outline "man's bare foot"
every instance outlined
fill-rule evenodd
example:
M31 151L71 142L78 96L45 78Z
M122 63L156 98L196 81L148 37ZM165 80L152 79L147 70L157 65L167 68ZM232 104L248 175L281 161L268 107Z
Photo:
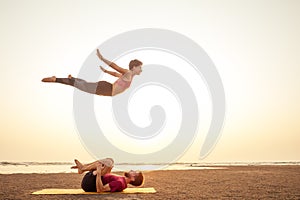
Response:
M68 77L68 79L72 79L73 78L71 74L69 74Z
M56 82L56 77L54 76L50 77L44 78L43 77L42 82Z
M74 161L76 165L76 166L78 169L78 174L82 174L84 172L82 170L83 164L81 163L76 159ZM75 165L74 168L72 169L75 169Z

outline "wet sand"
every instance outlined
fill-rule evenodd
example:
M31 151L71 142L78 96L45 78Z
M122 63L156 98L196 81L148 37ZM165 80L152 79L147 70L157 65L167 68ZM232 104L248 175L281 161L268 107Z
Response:
M157 171L145 172L145 182L144 187L154 187L158 192L154 194L120 194L116 193L100 195L31 195L32 192L46 188L79 188L83 175L72 173L46 174L0 174L0 199L60 199L64 200L71 199L147 199L300 199L300 166L236 166L223 169L184 170L164 171Z

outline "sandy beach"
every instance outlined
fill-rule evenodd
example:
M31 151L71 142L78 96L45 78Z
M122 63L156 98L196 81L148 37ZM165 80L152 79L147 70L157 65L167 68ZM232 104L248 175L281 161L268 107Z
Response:
M32 192L46 188L80 188L81 180L83 176L75 173L39 174L0 174L0 199L98 199L300 199L300 166L232 166L225 169L184 170L157 171L145 172L145 182L144 187L154 187L158 192L154 194L120 194L90 195L31 195Z

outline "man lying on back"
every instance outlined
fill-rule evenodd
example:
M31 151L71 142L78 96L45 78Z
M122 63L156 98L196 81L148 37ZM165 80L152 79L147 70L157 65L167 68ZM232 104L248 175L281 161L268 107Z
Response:
M73 169L78 169L78 173L81 174L88 171L83 178L81 185L82 189L86 192L120 192L127 188L127 184L130 184L134 186L141 186L143 182L144 178L142 173L137 171L130 170L129 172L125 172L123 176L112 174L111 175L111 171L114 165L114 162L112 158L105 158L107 159L98 160L94 162L87 164L83 164L75 159L76 166L70 167Z

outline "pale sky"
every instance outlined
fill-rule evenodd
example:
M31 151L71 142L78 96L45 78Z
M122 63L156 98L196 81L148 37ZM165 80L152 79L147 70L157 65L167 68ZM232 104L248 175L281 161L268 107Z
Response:
M117 34L140 28L161 28L175 31L188 37L200 45L206 52L214 63L223 82L226 99L226 117L221 136L212 152L203 160L197 160L203 140L200 136L180 160L192 162L275 161L300 161L300 128L299 124L300 114L300 37L300 2L296 0L278 1L271 0L241 1L236 0L228 1L168 1L139 1L131 0L123 1L81 0L43 1L33 0L21 1L0 0L0 22L1 26L0 39L1 100L0 109L0 161L72 161L74 157L87 161L94 159L84 147L77 132L73 115L73 88L61 85L48 85L40 81L43 77L55 75L62 78L70 74L77 75L85 59L102 43ZM128 65L119 59L119 65Z

